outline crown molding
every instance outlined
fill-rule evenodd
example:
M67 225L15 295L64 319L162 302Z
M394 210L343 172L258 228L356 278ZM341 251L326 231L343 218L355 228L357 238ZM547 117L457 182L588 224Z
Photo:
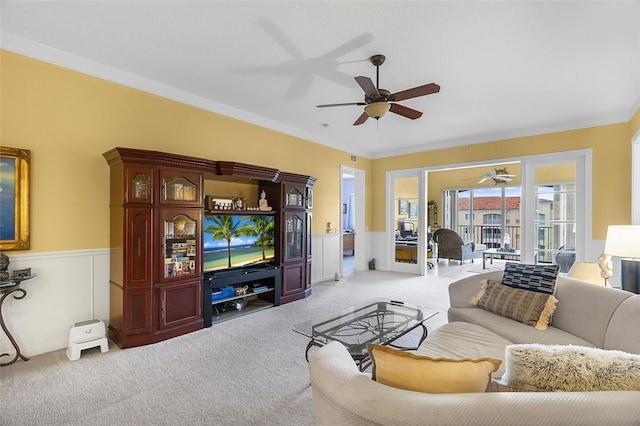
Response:
M344 151L346 149L333 139L323 138L315 134L254 114L211 100L195 94L100 63L59 49L6 32L0 32L0 48L15 53L118 84L185 104L272 130ZM368 158L370 153L357 153Z

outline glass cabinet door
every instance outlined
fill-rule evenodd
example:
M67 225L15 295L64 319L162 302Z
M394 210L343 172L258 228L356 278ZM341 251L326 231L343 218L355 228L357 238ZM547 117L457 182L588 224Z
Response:
M127 187L125 189L125 199L127 203L151 204L153 202L152 193L152 182L153 170L151 167L135 166L127 166L125 169L125 178Z
M160 170L161 185L160 202L164 204L198 206L202 205L203 200L201 195L202 181L202 175L197 173L181 173L171 170Z
M287 214L285 217L285 260L302 259L303 255L304 227L302 218L296 214Z
M174 180L167 182L165 186L165 192L164 196L165 200L184 201L195 201L197 193L196 189L196 185L184 178L179 177Z
M285 207L304 207L304 195L298 188L287 189L285 196Z
M164 251L163 255L164 259L163 277L168 278L198 274L197 254L198 252L198 239L197 234L198 230L197 221L184 214L178 214L164 219L163 223L164 229Z

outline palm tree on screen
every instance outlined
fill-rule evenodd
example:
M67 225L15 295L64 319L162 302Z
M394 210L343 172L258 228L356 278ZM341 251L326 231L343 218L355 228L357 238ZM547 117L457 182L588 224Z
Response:
M273 216L248 216L244 218L248 221L246 226L248 231L252 235L257 236L256 245L260 246L262 250L262 261L266 260L266 247L274 245L274 236L275 224Z
M211 235L213 241L223 239L227 241L227 247L228 267L231 268L231 240L236 237L254 235L250 233L253 232L251 226L245 223L244 218L239 218L238 216L228 215L213 215L206 218L213 223L205 228L204 232Z

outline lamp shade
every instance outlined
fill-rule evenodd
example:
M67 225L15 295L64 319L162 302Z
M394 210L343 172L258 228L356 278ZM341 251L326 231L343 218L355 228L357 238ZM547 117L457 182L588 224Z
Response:
M606 285L606 281L601 275L601 269L597 263L585 262L575 262L572 266L567 275L573 278L601 285Z
M390 107L389 103L385 102L376 102L366 105L364 109L366 114L371 118L378 119L386 114Z
M616 256L626 258L640 258L640 226L626 225L613 225L608 227L607 235L605 244L604 253L611 256Z

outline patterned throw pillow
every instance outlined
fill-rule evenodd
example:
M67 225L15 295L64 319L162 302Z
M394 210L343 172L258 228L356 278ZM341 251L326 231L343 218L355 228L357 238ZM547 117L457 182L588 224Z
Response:
M505 268L502 280L502 284L515 288L548 294L554 294L556 278L559 270L559 265L536 265L507 262Z
M483 280L480 292L472 299L470 303L488 311L523 323L532 326L538 330L546 330L556 306L557 300L553 295L510 287L493 280Z

